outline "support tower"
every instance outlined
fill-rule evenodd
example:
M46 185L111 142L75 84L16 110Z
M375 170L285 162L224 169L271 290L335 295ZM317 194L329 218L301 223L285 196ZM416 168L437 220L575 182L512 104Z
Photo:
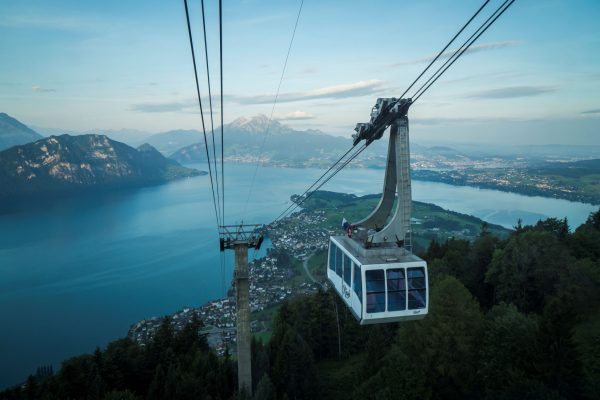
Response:
M251 351L250 310L248 272L248 248L254 248L259 249L263 240L263 236L257 231L262 225L238 225L236 226L221 226L220 239L220 250L224 251L227 249L235 251L235 267L234 276L236 288L236 328L237 332L236 336L237 348L238 370L238 386L239 392L245 391L252 396Z

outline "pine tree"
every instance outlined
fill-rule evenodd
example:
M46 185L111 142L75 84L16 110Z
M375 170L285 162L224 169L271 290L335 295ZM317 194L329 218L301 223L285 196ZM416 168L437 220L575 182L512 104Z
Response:
M414 322L408 322L401 325L398 340L399 350L408 357L408 363L416 370L425 374L427 387L432 388L432 396L436 399L463 398L471 396L477 385L477 378L478 355L483 324L483 316L476 301L460 281L453 277L443 277L431 288L430 301L430 314L422 320Z
M275 400L276 398L275 388L273 384L268 375L264 374L256 388L255 393L253 399L256 400Z

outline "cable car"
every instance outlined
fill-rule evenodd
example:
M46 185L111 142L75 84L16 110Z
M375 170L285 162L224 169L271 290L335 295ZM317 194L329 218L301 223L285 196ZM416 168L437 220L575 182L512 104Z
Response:
M357 123L355 144L364 139L368 143L381 137L385 128L390 127L389 149L382 196L376 208L369 216L358 222L349 225L344 219L343 225L346 235L330 236L327 268L327 276L334 289L350 309L361 325L412 320L424 318L428 314L429 290L426 262L412 253L410 243L410 218L412 202L409 160L410 162L407 113L411 99L379 99L371 115L371 123Z
M330 240L327 276L336 291L347 305L361 325L378 323L403 321L423 318L428 312L428 288L427 265L425 261L407 251L399 254L394 248L380 249L374 253L362 250L357 242L346 236L332 236Z

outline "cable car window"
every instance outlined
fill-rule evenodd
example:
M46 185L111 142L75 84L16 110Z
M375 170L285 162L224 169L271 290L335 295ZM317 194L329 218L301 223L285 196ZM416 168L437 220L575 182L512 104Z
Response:
M407 271L408 293L408 309L418 309L426 307L426 285L424 268L408 268Z
M335 273L336 271L337 275L341 277L342 273L342 250L338 247L336 246L335 268Z
M386 271L387 279L388 301L388 311L397 311L406 309L406 285L404 269L389 269Z
M353 264L354 266L354 276L353 287L354 291L358 297L360 303L361 302L362 304L362 282L361 271L357 264Z
M329 267L331 270L335 270L335 257L337 246L332 242L330 242L329 262Z
M343 260L343 278L345 283L349 286L351 285L351 275L352 271L351 266L351 261L349 257L345 254L344 253Z
M381 268L380 270L369 270L365 272L367 301L367 313L384 312L385 310L385 279L384 272Z

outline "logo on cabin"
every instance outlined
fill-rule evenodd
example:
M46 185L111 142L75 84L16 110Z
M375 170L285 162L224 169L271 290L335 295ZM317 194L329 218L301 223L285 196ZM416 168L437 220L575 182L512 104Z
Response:
M349 289L343 283L342 287L342 291L343 295L346 299L350 298L351 293Z
M417 310L413 311L413 314L419 314L420 312L420 310Z

